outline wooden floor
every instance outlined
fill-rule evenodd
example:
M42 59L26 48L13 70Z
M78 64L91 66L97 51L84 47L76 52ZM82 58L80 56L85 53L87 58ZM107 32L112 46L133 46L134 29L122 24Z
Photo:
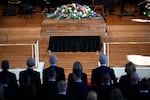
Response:
M4 16L0 15L0 43L31 43L35 42L38 38L39 41L39 45L40 61L45 62L45 68L49 66L49 62L48 61L50 53L47 52L47 49L49 41L49 36L41 36L41 21L42 23L44 13L40 12L38 7L36 8L38 12L34 12L32 16L25 19L19 15L13 16ZM116 15L109 15L105 16L106 20L106 24L108 28L108 31L107 36L103 36L103 42L150 42L150 23L144 23L132 22L131 19L136 18L141 18L145 19L146 17L137 13L136 12L136 16L127 16L119 17L119 5L116 5L115 10ZM83 65L83 70L88 74L88 78L90 79L91 71L91 69L97 67L97 62L101 53L103 53L103 50L99 52L50 52L58 55L58 65L63 67L65 68L66 76L72 71L72 66L74 61L80 61ZM147 55L150 56L150 46L149 44L147 45L125 45L127 46L121 45L111 45L110 48L111 48L109 52L110 60L109 66L115 67L116 66L123 66L127 62L126 55L133 54ZM11 66L11 68L22 67L26 67L26 58L32 55L30 54L31 49L27 47L19 47L15 46L17 47L0 47L0 62L4 59L6 59L10 60ZM130 6L127 6L126 10L127 9L130 13ZM0 11L1 13L2 11L2 5ZM101 12L97 12L100 13L101 15Z

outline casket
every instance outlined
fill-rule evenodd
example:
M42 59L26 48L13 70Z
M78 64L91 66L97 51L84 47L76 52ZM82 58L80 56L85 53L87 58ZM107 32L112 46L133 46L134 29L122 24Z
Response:
M41 35L45 34L49 34L49 36L100 36L105 34L106 26L106 25L103 19L102 18L98 18L96 17L94 18L89 18L79 19L81 20L77 19L71 19L65 20L67 19L61 19L59 20L55 18L48 19L44 19L41 24Z

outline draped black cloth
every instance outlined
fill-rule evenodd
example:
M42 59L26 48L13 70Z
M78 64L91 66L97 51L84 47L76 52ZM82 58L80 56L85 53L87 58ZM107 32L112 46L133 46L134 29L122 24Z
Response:
M100 51L102 46L101 37L99 36L51 36L49 42L48 50L49 50L53 52L72 52L70 51L75 52L79 51L82 52L91 52Z

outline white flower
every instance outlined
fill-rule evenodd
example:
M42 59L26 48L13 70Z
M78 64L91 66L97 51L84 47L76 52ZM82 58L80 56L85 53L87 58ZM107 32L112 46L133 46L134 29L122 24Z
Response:
M64 8L63 10L62 8L62 13L65 12Z
M74 13L78 12L76 11L78 10L74 10Z

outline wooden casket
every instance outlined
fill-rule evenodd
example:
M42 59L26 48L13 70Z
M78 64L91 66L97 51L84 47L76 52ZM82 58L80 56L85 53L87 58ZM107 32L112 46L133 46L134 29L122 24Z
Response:
M63 19L59 19L61 20L55 19L44 19L41 24L41 35L47 34L49 36L101 36L105 34L106 29L106 25L105 21L101 18L94 17L96 18L89 18L79 19L81 20L77 19L67 19L69 20Z
M58 20L56 19L44 19L41 24L41 35L50 38L49 42L48 51L57 52L70 52L68 51L77 52L77 51L84 52L91 52L100 51L102 46L102 44L101 37L105 35L106 24L105 23L103 19L97 18L87 18L79 20L77 19L68 19L70 20L62 19Z

